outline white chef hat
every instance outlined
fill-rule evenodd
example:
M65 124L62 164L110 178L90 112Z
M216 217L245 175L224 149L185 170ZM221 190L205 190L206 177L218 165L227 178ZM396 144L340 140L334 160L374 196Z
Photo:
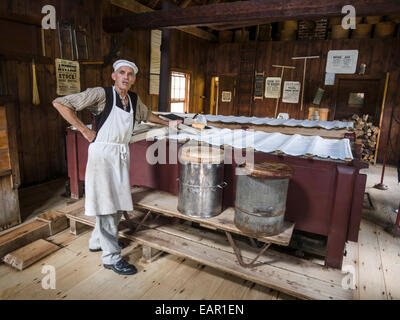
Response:
M116 72L120 67L125 66L131 67L134 71L135 75L139 72L138 67L132 62L125 60L118 60L113 64L114 72Z

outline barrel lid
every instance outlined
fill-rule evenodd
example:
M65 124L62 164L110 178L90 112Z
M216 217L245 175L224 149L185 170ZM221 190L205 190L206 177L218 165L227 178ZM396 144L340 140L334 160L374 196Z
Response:
M271 161L264 161L262 162L257 162L253 164L246 163L243 169L244 169L247 174L253 176L253 177L278 179L291 178L294 173L294 169L290 166L284 163L277 162Z
M206 146L191 146L187 147L183 147L182 152L181 159L187 161L191 162L208 163L222 163L224 160L224 151L218 148Z

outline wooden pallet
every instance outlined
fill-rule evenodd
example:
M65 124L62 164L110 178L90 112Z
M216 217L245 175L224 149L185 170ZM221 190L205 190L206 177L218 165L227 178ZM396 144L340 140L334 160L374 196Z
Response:
M174 219L161 215L157 215L143 224L143 229L130 236L127 221L121 221L119 235L130 240L135 241L145 246L187 258L270 288L277 290L302 299L329 299L346 300L353 299L353 291L342 289L341 283L344 276L339 270L328 268L300 259L270 249L259 258L261 264L254 268L244 268L239 265L233 250L224 234L219 231L193 227L188 220L183 224L173 223ZM243 260L252 260L260 250L249 245L245 238L235 239L236 245L240 249ZM74 212L67 214L72 226L83 224L95 226L95 217L84 216L83 207L81 212ZM146 213L135 211L130 213L131 222L138 225Z

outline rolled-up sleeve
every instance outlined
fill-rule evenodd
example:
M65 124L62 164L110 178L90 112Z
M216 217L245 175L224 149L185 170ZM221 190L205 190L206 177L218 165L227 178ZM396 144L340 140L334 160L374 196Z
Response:
M140 121L147 121L150 116L151 112L151 111L141 100L138 95L138 98L136 108L135 120L139 122Z
M95 115L103 111L99 109L104 109L105 101L106 97L105 96L105 92L104 88L100 87L95 88L89 88L81 93L73 94L62 97L56 98L53 102L61 104L75 111L80 111L88 107Z

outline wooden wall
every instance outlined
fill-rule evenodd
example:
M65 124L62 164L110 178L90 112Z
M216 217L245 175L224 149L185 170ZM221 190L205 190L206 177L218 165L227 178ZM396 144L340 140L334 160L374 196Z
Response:
M26 47L22 51L17 44L23 40L15 34L13 41L9 41L5 46L0 46L2 81L3 79L2 94L13 97L17 111L15 122L12 125L17 134L17 138L19 149L20 184L26 186L46 181L66 174L64 135L66 124L53 107L51 102L56 96L56 79L54 63L54 59L60 57L57 34L56 30L47 30L45 34L46 44L46 56L43 59L40 41L34 46ZM87 28L89 53L93 59L102 59L101 36L101 2L93 0L84 1L74 0L67 1L57 0L23 0L19 1L0 1L0 11L21 15L28 15L42 18L41 12L42 6L49 4L56 6L57 19L72 19L74 24ZM31 64L32 54L37 56L36 62L37 78L40 100L40 105L32 105L32 68ZM40 40L40 26L17 25L30 29L35 36ZM83 79L82 88L86 87ZM10 28L16 24L10 23Z
M318 87L324 88L325 92L320 108L330 108L330 120L333 120L336 100L337 80L334 86L324 86L326 59L329 50L337 50L352 49L359 50L359 54L357 70L360 63L366 63L366 76L375 76L384 78L386 71L390 72L390 80L385 108L382 134L378 159L382 160L382 149L386 141L390 116L393 108L397 106L395 114L400 120L400 92L399 88L400 74L400 39L390 38L388 39L359 39L337 40L293 41L280 41L258 42L255 72L265 72L266 76L280 77L280 69L272 68L272 64L296 66L295 71L286 70L283 81L302 81L304 63L290 58L297 56L309 56L320 55L321 59L309 60L307 64L305 88L304 107L301 112L299 104L289 104L280 102L278 112L288 112L291 118L306 119L308 115L308 109L311 105ZM240 44L236 43L211 45L208 53L207 68L207 76L214 75L222 75L237 76L239 72L240 50ZM276 99L257 100L252 104L251 111L252 116L263 117L274 117ZM400 158L400 122L393 121L391 136L390 160L393 164ZM206 112L210 109L207 103Z
M55 58L60 58L57 30L45 30L46 55L43 59L40 41L40 26L28 25L0 20L9 30L19 31L9 36L2 32L8 38L0 44L0 64L2 79L2 95L14 98L16 111L12 125L16 133L19 150L18 159L20 175L17 185L30 186L62 176L67 174L64 135L67 124L54 109L51 103L56 96L56 79L54 63ZM108 0L25 0L13 1L0 1L0 12L36 17L39 22L43 16L41 12L42 6L49 4L56 6L57 20L70 20L74 25L86 28L90 61L101 61L108 55L112 44L121 34L104 34L102 27L102 16L104 11L107 15L116 15L129 14L129 12L111 5ZM203 107L201 97L204 93L205 66L207 62L207 42L173 29L171 37L171 68L191 73L190 112L201 112ZM158 110L158 95L149 95L150 30L139 30L134 32L120 51L119 58L132 60L138 65L139 73L133 91L137 92L145 104L152 110ZM111 73L113 66L89 65L80 64L81 76L81 90L91 87L112 85ZM32 104L32 70L31 63L32 55L37 56L36 64L40 103L36 106ZM93 117L87 110L78 114L85 123L91 123ZM34 37L34 41L24 41Z

